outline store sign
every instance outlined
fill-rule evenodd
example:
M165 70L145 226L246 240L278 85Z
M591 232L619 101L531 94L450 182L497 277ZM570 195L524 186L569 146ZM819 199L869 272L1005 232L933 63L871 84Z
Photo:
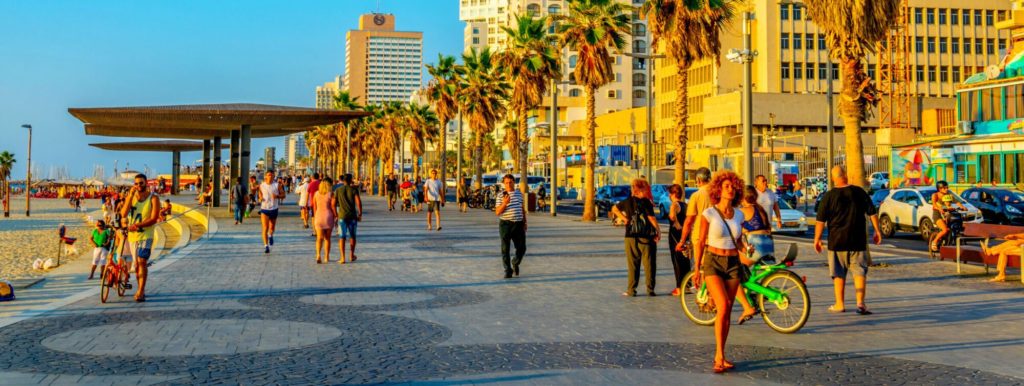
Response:
M932 148L930 152L930 157L933 164L951 163L953 158L954 150L953 148Z

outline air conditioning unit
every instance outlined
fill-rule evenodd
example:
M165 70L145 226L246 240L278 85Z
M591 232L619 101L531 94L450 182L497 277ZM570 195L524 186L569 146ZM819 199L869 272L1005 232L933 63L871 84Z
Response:
M974 130L971 121L959 121L957 124L957 134L962 135L968 135L973 134Z

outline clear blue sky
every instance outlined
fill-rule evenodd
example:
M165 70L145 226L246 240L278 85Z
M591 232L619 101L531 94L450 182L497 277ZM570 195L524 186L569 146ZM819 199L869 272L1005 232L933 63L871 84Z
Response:
M52 166L66 166L75 177L92 175L93 165L102 164L110 174L115 158L122 169L126 161L139 170L144 164L162 173L170 172L170 156L162 153L109 152L91 148L86 143L139 139L85 136L82 124L67 113L67 107L84 107L249 102L313 107L315 87L344 72L344 32L357 28L357 15L377 10L377 0L260 1L250 0L100 1L0 0L0 151L7 150L16 154L14 179L24 179L27 132L19 126L25 123L33 124L33 163L47 171ZM461 52L463 23L459 21L457 0L381 0L379 12L396 14L397 29L424 32L424 62L434 62L438 53L455 55ZM253 141L253 153L262 154L263 147L278 146L278 156L283 155L282 138ZM200 153L184 153L182 163L200 159Z

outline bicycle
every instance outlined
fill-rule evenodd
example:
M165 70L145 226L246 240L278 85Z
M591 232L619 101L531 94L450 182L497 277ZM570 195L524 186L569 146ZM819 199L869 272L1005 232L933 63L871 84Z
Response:
M769 327L780 333L793 333L801 329L807 322L812 307L808 291L803 279L788 269L796 258L798 251L796 244L791 244L786 256L781 263L767 262L759 262L751 267L751 274L741 285L739 296L746 296L750 303L758 312ZM699 325L710 326L714 324L716 309L704 282L698 288L692 283L697 272L691 271L683 278L682 288L686 289L680 295L683 311L690 320Z
M115 288L118 296L125 297L126 290L131 288L129 268L126 261L123 257L123 253L127 237L127 233L123 228L120 232L121 242L120 247L115 251L111 251L108 261L101 273L100 282L100 297L101 303L106 303L109 296L109 292L111 287Z
M933 226L930 233L928 244L929 257L933 259L937 258L940 252L942 246L955 245L956 239L960 237L964 230L962 209L954 208L949 208L943 214L943 219L949 230L941 240L936 240L938 233L938 228ZM931 246L937 244L938 248L934 249Z

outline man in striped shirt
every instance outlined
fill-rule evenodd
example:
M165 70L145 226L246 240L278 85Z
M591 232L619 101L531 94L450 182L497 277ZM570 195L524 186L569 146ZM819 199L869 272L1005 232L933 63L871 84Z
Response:
M499 233L501 241L501 250L506 279L519 276L519 266L526 251L526 242L525 238L527 227L526 212L522 193L516 189L514 177L510 174L506 174L502 180L505 190L497 194L495 212L499 219ZM516 251L516 258L510 261L510 242L514 244Z

